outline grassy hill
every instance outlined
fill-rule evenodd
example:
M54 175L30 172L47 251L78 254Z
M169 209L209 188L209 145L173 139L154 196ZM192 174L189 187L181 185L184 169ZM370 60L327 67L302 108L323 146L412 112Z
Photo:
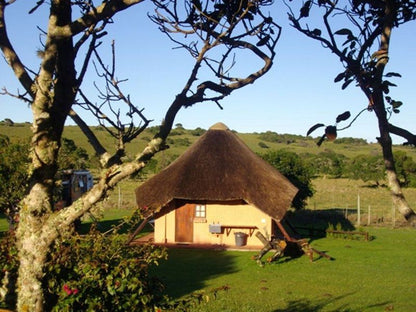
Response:
M316 146L317 138L306 137L297 135L271 133L271 135L264 135L268 133L236 133L255 153L264 153L269 150L284 149L295 152L300 155L308 153L317 154L321 152L330 150L336 153L344 155L349 159L359 154L368 154L377 155L382 153L380 147L377 143L368 144L364 141L360 139L342 139L331 142L326 142L320 147ZM191 144L197 140L199 136L193 135L193 130L183 129L174 129L168 140L169 149L161 153L160 157L164 156L181 155ZM14 142L20 142L29 140L31 134L29 122L12 126L0 125L0 134L6 135ZM73 140L80 147L85 148L91 157L94 153L86 138L77 126L66 126L63 135L64 137ZM148 141L153 137L154 129L150 128L132 142L127 147L127 155L132 156L142 150ZM102 127L92 127L93 131L106 148L110 151L115 147L115 140ZM393 149L405 151L409 155L416 159L416 149L409 147L396 145Z
M391 220L392 216L392 204L389 191L384 187L374 188L361 181L342 179L334 179L322 177L313 181L316 192L313 197L309 199L307 208L313 210L335 208L342 209L354 219L359 198L362 211L363 224L367 222L367 211L371 210L372 222ZM359 154L382 154L379 144L368 144L358 139L343 139L333 142L325 142L320 148L316 144L317 138L312 138L286 134L282 135L272 134L276 142L265 141L265 133L236 133L255 153L264 153L269 150L284 149L295 152L300 155L308 153L318 153L329 150L342 155L351 158ZM169 162L184 152L199 136L194 135L195 131L183 129L174 129L168 140L170 148L158 154L155 158L160 162ZM134 189L141 181L133 180L128 180L120 183L117 190L111 194L108 200L101 204L104 209L125 208L135 208ZM0 125L0 134L7 135L12 141L19 142L30 140L30 123L8 126ZM86 149L91 157L94 153L87 140L78 127L74 126L66 126L64 132L64 137L74 140L77 145ZM153 137L154 129L147 129L142 135L134 140L127 148L127 154L131 157L143 149L148 140ZM113 138L105 131L98 127L93 127L93 131L108 149L112 150L115 143ZM408 188L403 190L410 204L416 202L416 189ZM394 146L394 150L401 150L416 159L416 149L403 146ZM397 212L395 218L402 220Z

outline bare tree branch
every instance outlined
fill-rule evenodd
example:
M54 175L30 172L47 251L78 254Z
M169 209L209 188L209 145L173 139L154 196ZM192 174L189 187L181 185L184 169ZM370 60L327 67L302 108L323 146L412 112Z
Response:
M100 157L101 159L107 153L106 149L103 147L97 138L93 133L90 128L75 111L71 109L69 115L78 126L79 126L81 130L88 139L89 143L91 144L95 151L96 155Z
M32 79L28 73L13 47L9 39L6 28L5 17L5 10L7 5L15 1L4 2L6 1L0 1L0 48L7 62L13 71L15 75L25 89L30 95L33 99L36 91L34 84Z
M3 87L1 93L0 91L0 95L7 95L17 99L25 102L29 105L31 104L33 99L32 98L28 98L26 97L27 93L23 94L17 93L19 94L14 94L8 91L7 88Z
M407 141L405 144L405 145L409 145L416 146L416 135L407 130L397 126L390 124L389 125L389 132L393 134L401 137L406 139Z
M68 25L57 27L52 35L67 37L73 37L87 29L91 26L99 22L111 19L115 14L128 8L144 1L145 0L104 0L100 5L96 7L92 7L90 11L75 21Z
M129 143L143 132L147 127L151 121L146 118L143 113L143 109L139 109L132 103L129 95L125 95L119 85L127 80L118 80L115 75L116 69L116 61L115 44L113 40L111 47L112 55L110 68L107 67L98 52L95 44L95 40L92 40L90 46L90 53L94 55L98 63L95 67L98 76L102 78L105 84L104 90L100 90L97 84L95 84L99 97L102 102L98 105L89 100L86 94L79 89L79 93L83 101L77 104L91 112L96 118L101 126L113 137L117 140L118 144L115 153L109 158L103 151L102 145L95 144L97 155L106 156L101 161L105 168L114 163L118 163L123 155L124 157L125 144ZM122 106L129 121L124 123L121 113ZM137 126L136 124L136 117L140 118Z
M176 1L168 1L162 2L156 1L157 9L155 13L151 18L167 36L180 47L189 52L191 56L195 58L193 69L179 97L183 102L183 107L188 107L200 102L213 101L219 105L219 101L228 95L233 91L252 83L267 72L271 68L274 55L274 49L281 33L280 26L273 22L272 18L262 14L260 6L272 3L268 1L262 1L258 3L253 1L235 1L231 2L217 1L212 4L206 2L203 8L192 2L186 2L185 8L178 8ZM261 68L245 77L233 76L232 71L236 64L236 58L234 53L238 53L243 50L250 51L253 56L262 59L264 64ZM201 67L205 64L218 80L211 80L205 81L195 86ZM174 38L179 34L187 36L193 34L198 35L199 41L188 41ZM222 52L215 52L219 45L226 50ZM181 17L178 12L186 11L186 17ZM215 93L211 96L207 95L207 91Z

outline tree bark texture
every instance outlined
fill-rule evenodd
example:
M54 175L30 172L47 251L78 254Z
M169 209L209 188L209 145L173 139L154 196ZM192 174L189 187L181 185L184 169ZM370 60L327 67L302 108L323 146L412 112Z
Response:
M394 21L397 17L397 9L395 1L390 0L386 0L386 4L384 12L385 15L381 29L379 54L375 68L375 74L373 86L373 90L370 101L373 105L374 110L378 120L378 125L380 134L379 143L381 144L383 157L385 165L387 180L392 196L392 200L394 205L407 221L414 223L416 219L416 215L409 205L404 196L402 191L395 167L392 146L392 142L390 134L390 127L387 116L382 86L383 80L383 74L389 58L389 52L391 35L394 25Z
M381 146L386 172L387 181L391 192L393 204L407 221L413 224L416 222L416 215L406 200L398 179L395 167L392 146L392 142L389 129L389 125L386 113L382 96L379 96L374 99L374 104L375 112L377 116L380 135L379 142Z

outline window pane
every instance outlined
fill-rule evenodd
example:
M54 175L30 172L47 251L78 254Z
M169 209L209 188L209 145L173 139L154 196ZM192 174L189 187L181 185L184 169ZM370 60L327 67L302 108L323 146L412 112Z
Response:
M196 217L205 218L206 216L206 206L204 205L196 205L195 208L195 215Z

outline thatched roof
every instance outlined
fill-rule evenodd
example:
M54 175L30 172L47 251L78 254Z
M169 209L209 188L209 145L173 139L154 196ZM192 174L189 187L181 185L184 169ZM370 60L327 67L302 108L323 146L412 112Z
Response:
M172 209L176 201L243 201L258 208L279 221L285 214L297 192L297 188L291 184L288 180L273 167L250 150L247 145L222 123L218 123L213 126L203 135L182 155L167 167L141 185L136 190L136 199L139 208L147 207L151 209L158 215L162 215Z

